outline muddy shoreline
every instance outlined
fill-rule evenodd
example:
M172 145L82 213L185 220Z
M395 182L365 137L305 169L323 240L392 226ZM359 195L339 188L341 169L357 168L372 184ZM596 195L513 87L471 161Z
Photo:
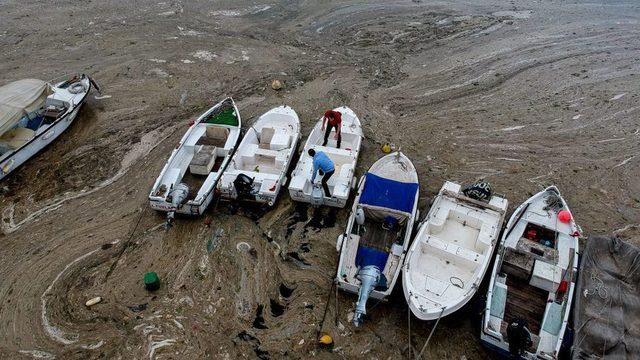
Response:
M381 155L380 145L389 142L401 147L418 169L421 182L420 206L422 214L445 179L467 183L483 177L510 200L509 211L543 187L555 183L565 195L586 235L606 234L640 222L640 122L639 6L635 1L594 2L477 1L473 5L456 1L341 2L149 1L109 1L85 3L62 2L44 10L41 2L0 0L0 84L29 76L48 80L75 70L91 74L103 88L103 95L92 94L69 132L0 183L0 192L0 356L4 358L262 358L396 358L408 355L407 310L399 285L388 303L377 304L363 328L353 328L348 319L356 297L340 293L337 326L332 304L324 328L337 340L334 354L317 348L314 341L337 260L334 241L346 222L347 210L317 213L312 208L296 206L285 193L267 214L246 208L233 215L224 204L209 209L210 228L200 219L181 218L169 233L159 228L164 216L147 208L146 200L150 187L190 121L223 96L234 96L246 124L270 108L286 103L298 111L305 136L324 109L347 104L361 117L365 138L357 171L358 177ZM493 355L481 347L473 320L477 310L473 304L441 322L427 352L430 358L483 359ZM413 347L420 349L432 326L412 318ZM162 289L152 294L142 289L142 275L155 270L162 279ZM105 300L89 309L83 303L97 295ZM285 82L279 93L269 88L273 78ZM640 238L632 234L627 238L640 245Z

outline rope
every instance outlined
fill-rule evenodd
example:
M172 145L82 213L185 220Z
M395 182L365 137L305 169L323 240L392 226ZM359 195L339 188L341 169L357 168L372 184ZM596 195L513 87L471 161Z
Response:
M134 235L141 221L144 214L149 206L149 202L146 200L146 205L141 212L131 233L127 241L123 245L115 260L110 267L105 277L104 282L108 279L115 268L120 259L126 250L131 244Z
M413 358L412 357L412 349L411 332L411 328L410 324L411 316L411 309L409 308L407 308L408 316L408 326L409 344L409 359Z
M441 318L446 308L447 307L443 307L439 316L430 333L423 347L420 352L416 358L417 359L421 359L421 357L423 353L426 349L427 348L430 341Z

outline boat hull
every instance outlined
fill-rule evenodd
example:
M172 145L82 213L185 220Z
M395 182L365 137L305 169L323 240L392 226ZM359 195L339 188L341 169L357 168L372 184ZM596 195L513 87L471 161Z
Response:
M270 206L274 205L283 187L288 181L287 175L300 139L300 124L298 115L291 107L284 105L272 109L260 116L253 125L249 127L231 160L230 164L219 181L217 187L221 199L233 201L253 202ZM252 185L254 192L248 196L239 195L234 182L240 174L253 179ZM260 146L260 134L265 128L274 132L270 140ZM264 164L257 159L273 159L272 163Z
M230 97L215 105L199 116L198 120L192 124L183 136L177 148L173 150L149 194L149 205L152 209L163 212L174 212L179 214L195 216L202 215L217 195L215 190L237 147L240 140L240 132L242 121L237 107ZM174 177L170 182L174 185L182 182L189 166L188 161L184 161L179 157L185 155L186 151L181 152L188 142L192 148L200 136L206 134L206 128L198 127L208 116L226 103L230 101L237 117L237 124L232 126L220 125L215 126L229 130L229 136L224 142L223 150L227 151L218 169L214 172L210 172L199 187L195 197L176 207L170 202L166 193L160 195L155 193L171 170L180 170L182 174L176 182Z
M53 142L72 125L85 102L88 95L91 90L91 83L86 76L86 83L87 89L83 96L73 108L65 115L55 121L52 126L37 135L31 140L15 151L0 163L0 181L7 176Z
M525 351L521 358L528 359L557 359L566 332L575 289L575 280L578 273L579 228L572 219L567 223L562 223L557 220L559 209L544 210L549 196L556 195L562 205L560 209L571 211L556 187L552 186L531 197L515 210L508 222L492 269L485 308L483 315L480 335L482 344L503 354L509 353L509 344L505 329L510 317L506 313L509 309L509 293L515 293L514 298L522 297L523 289L533 288L545 297L535 296L527 297L527 307L535 310L533 319L525 317L525 321L536 321L531 330L533 346ZM556 251L552 257L553 262L549 262L544 251L537 253L529 282L518 281L517 272L521 272L523 268L514 268L514 264L527 264L523 262L515 263L512 255L514 250L523 251L521 246L525 244L540 249L524 236L529 236L527 232L531 224L539 229L555 231L555 245L551 246L549 251ZM567 285L561 302L556 303L556 294L560 291L552 284L565 281ZM536 272L538 260L554 269L551 273ZM559 278L549 276L556 273L569 274L566 278L564 274ZM545 283L537 279L550 279ZM508 282L511 277L516 281ZM557 310L560 305L561 312Z
M508 203L506 199L494 195L487 204L464 196L460 185L452 182L446 182L435 199L425 219L421 224L406 257L403 267L403 290L410 309L417 318L425 321L434 320L454 313L467 304L476 293L489 267L502 227Z
M289 184L289 195L295 201L309 203L316 206L322 205L340 208L344 208L349 200L351 190L355 189L356 182L355 169L359 156L363 135L359 118L350 108L343 106L333 110L342 112L342 143L340 149L333 147L335 140L330 139L327 147L322 145L325 132L321 129L322 123L322 118L317 122L306 141L299 160L292 174L292 178ZM310 181L312 174L312 158L306 153L312 148L318 151L323 151L333 160L336 167L336 172L329 181L332 197L313 197L314 186Z
M360 282L356 280L354 275L357 271L354 263L357 249L360 243L360 237L351 233L351 231L357 223L356 216L361 201L361 197L366 184L366 178L364 175L359 182L357 195L353 205L351 214L349 217L344 235L341 235L342 239L338 241L337 249L340 253L339 263L336 278L338 288L349 293L358 294L360 290ZM383 290L373 289L369 295L369 299L384 300L390 295L394 288L402 269L402 264L411 239L412 231L414 225L417 219L418 213L417 206L419 194L419 187L418 185L413 202L411 212L406 214L406 223L402 225L405 229L404 237L402 239L402 244L395 255L391 255L392 251L389 254L389 261L396 265L394 270L388 270L386 266L384 271L387 282L387 288ZM381 168L380 164L393 158L398 156L406 164L408 174L406 178L401 180L418 184L418 180L417 173L414 166L408 158L401 154L390 154L377 161L368 172L372 172L376 167ZM384 170L388 171L388 167Z

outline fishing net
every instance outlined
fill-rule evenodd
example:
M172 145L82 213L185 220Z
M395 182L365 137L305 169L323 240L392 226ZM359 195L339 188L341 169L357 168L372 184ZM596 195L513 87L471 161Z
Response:
M573 359L637 359L640 352L640 294L638 286L640 286L640 252L639 248L616 237L590 237L587 243L582 260L575 300L574 316L575 332L573 351Z

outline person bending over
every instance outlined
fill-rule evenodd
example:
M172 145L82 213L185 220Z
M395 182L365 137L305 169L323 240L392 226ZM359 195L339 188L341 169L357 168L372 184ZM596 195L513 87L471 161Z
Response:
M335 172L335 167L333 162L324 152L320 151L317 152L313 149L309 149L308 154L312 157L313 161L313 172L311 182L313 185L318 172L324 173L321 183L326 197L331 197L328 185L328 181Z

